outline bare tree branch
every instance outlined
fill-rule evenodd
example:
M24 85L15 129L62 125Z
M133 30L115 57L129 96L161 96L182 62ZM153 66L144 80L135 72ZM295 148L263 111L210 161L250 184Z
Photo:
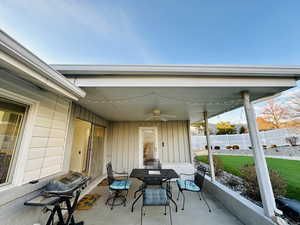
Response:
M287 108L283 106L283 105L279 103L274 101L275 100L271 100L269 101L268 101L261 114L264 119L269 122L272 123L274 129L275 128L281 128L284 122L285 122L290 118L290 114Z

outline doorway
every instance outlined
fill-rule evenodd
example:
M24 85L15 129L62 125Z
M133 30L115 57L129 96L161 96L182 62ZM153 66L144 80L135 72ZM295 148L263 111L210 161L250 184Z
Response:
M90 137L92 124L89 122L78 119L75 119L74 129L74 133L72 149L70 168L71 171L82 173L86 175L88 175L88 158L90 143Z
M141 168L150 166L158 162L159 161L158 146L158 132L157 127L140 127L139 130L140 149L139 153L139 165Z
M106 128L80 119L75 119L74 128L74 132L72 148L70 167L70 171L78 172L91 177L92 180L97 177L103 175L104 152L104 148L105 136Z

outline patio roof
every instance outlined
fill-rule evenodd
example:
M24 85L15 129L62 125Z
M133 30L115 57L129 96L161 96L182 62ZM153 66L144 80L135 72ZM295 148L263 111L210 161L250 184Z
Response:
M75 75L127 75L165 75L176 76L180 75L209 76L228 76L230 77L235 76L239 77L244 76L275 77L300 77L300 66L287 66L253 65L203 65L199 64L191 65L121 65L108 65L86 64L53 64L52 67L57 70L61 72L62 74L70 76Z
M67 77L72 82L86 91L86 98L80 100L79 103L94 112L111 121L144 121L152 110L159 109L165 114L171 114L177 116L172 120L191 120L192 122L203 119L202 114L207 110L209 118L234 109L244 105L241 96L241 91L249 91L252 101L258 100L275 95L296 85L296 81L300 75L300 67L294 66L289 67L273 66L232 66L188 65L53 65L53 67Z
M83 87L87 94L86 98L78 100L80 104L108 120L113 121L144 121L154 109L160 109L161 113L175 115L175 118L170 118L170 120L187 120L196 121L202 118L202 114L206 109L208 112L208 116L211 117L236 108L243 105L243 101L239 93L245 89L245 87L164 87ZM250 90L253 100L261 98L285 90L285 87L250 87L246 90Z

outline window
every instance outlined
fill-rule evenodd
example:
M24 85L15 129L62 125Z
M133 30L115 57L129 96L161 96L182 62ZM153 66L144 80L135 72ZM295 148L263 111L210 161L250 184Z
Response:
M16 158L18 146L20 139L22 128L24 122L24 118L27 110L26 106L0 97L0 185L11 183L12 174Z

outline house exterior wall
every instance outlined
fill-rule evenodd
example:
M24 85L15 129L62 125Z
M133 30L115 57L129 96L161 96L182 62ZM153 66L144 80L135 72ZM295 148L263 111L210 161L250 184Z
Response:
M30 83L17 78L14 75L4 71L0 71L0 87L1 91L0 95L4 97L23 100L25 99L33 103L29 107L29 111L25 123L24 132L20 137L22 140L16 158L17 158L13 176L12 184L4 186L0 188L0 220L2 225L19 224L32 224L37 221L40 214L40 210L34 209L28 209L23 206L25 199L32 196L46 180L58 175L63 171L63 163L65 151L65 146L69 120L70 100L35 86ZM38 184L28 184L34 180L38 180Z
M32 128L22 136L28 140L28 148L20 149L17 156L24 166L19 166L15 168L20 178L16 183L10 186L0 187L0 225L31 225L37 223L44 224L49 214L42 213L42 207L34 207L24 206L25 201L38 195L41 187L47 184L52 179L69 171L70 152L72 147L73 137L73 128L75 117L84 120L106 127L109 123L95 114L63 97L42 89L30 83L17 78L12 74L0 70L0 90L32 100L36 105L34 115L25 121L26 124L30 124ZM34 180L38 180L37 184L28 184Z
M139 127L158 127L158 150L159 158L162 163L178 163L191 162L189 136L188 121L182 121L152 122L148 122L111 122L108 131L108 135L107 152L106 157L107 161L111 161L115 169L120 170L126 170L128 171L139 166ZM164 147L162 146L162 142L164 142Z
M107 127L109 123L104 119L100 117L94 113L88 110L80 105L79 105L75 103L74 102L72 107L74 111L74 117L79 119L87 121L92 123L95 124L102 126Z
M25 168L23 183L33 180L42 178L62 171L63 162L67 130L69 115L70 102L67 100L49 93L44 95L40 102L36 119L33 130L32 137Z
M31 131L26 130L23 132L31 132L29 135L29 145L27 149L23 149L24 152L19 152L18 158L23 153L24 169L23 177L18 184L19 185L26 183L30 181L46 177L62 171L63 162L66 138L68 123L69 119L70 101L67 99L47 91L42 90L23 81L15 78L11 75L4 72L0 72L1 77L0 80L0 88L29 99L31 99L36 102L36 111L34 117L26 119L25 123L29 123L33 126Z

